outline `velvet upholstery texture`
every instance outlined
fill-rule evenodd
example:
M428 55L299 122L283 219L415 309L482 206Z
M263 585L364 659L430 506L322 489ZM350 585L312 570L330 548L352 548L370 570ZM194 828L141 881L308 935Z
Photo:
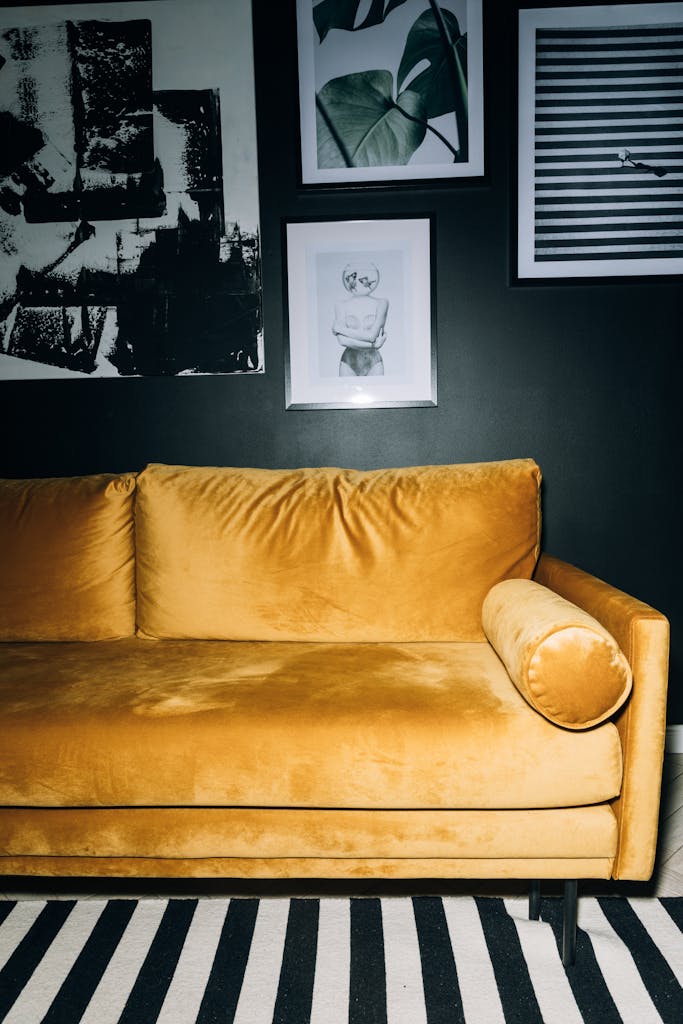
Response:
M484 631L503 662L513 682L529 704L551 721L566 728L581 729L591 727L612 716L624 702L631 691L632 675L629 663L612 636L597 620L575 605L536 582L529 580L508 580L495 585L489 592L483 604L482 619Z
M226 808L0 809L0 856L85 857L206 858L391 858L490 859L614 857L617 831L615 815L607 804L595 806L546 810L353 810Z
M651 876L656 854L661 783L666 731L669 637L670 627L667 618L656 609L600 579L557 558L544 554L539 561L535 576L536 580L582 608L599 621L613 636L628 659L633 675L633 688L630 698L615 718L624 754L624 776L620 794L613 804L619 825L619 844L613 875L617 879L645 880Z
M0 481L0 862L4 874L120 877L323 878L649 878L654 861L665 728L669 625L664 615L597 578L539 552L539 468L531 459L361 472L341 469L265 470L150 466L142 473L40 481ZM621 656L634 680L630 695Z
M576 806L610 800L620 792L622 767L618 734L612 722L582 733L557 728L535 712L517 692L490 644L320 644L271 642L151 641L132 638L93 645L53 644L48 661L38 643L0 647L0 732L4 742L0 765L0 806L246 806L304 808L417 808L520 809Z
M437 890L442 879L610 879L614 857L450 858L347 858L343 857L265 858L254 856L243 858L184 858L28 856L11 856L2 859L3 870L9 875L77 877L140 878L164 879L175 878L259 880L326 879L430 879Z
M490 587L504 578L531 576L538 556L540 523L539 504L540 469L532 459L363 472L336 468L273 470L150 465L139 475L136 514L138 623L140 635L156 638L336 642L482 641L481 606Z
M0 479L0 641L93 641L130 635L135 631L134 547L133 514L135 474L103 474L79 477L24 480Z

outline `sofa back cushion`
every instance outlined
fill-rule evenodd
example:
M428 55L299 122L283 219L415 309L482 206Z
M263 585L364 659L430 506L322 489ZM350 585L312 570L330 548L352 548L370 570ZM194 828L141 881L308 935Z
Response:
M481 623L482 601L493 583L512 577L530 578L538 558L540 470L531 459L487 463L362 471L332 468L276 470L149 465L138 477L136 528L139 635L153 638L397 642L450 640L484 641Z
M103 474L79 477L12 480L0 479L0 641L45 641L94 640L132 635L135 628L134 544L133 513L135 474Z

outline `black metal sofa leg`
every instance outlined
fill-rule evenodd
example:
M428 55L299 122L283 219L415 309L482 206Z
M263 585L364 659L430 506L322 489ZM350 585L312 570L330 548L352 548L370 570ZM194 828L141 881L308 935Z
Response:
M577 880L565 880L564 885L562 962L565 967L573 965L575 961L576 951L578 904L578 885Z
M563 913L562 962L565 967L575 964L578 908L578 885L577 880L566 880L564 884ZM538 920L540 916L541 884L539 880L531 880L529 894L529 920Z
M540 914L541 890L541 884L539 880L533 880L530 882L529 901L529 920L539 920Z

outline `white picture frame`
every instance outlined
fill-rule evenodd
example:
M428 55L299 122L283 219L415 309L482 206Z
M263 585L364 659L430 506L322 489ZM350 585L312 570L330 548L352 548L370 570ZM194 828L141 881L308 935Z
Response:
M436 357L433 278L433 225L431 216L361 220L291 220L284 225L284 260L286 281L285 382L286 409L354 409L436 405Z
M517 275L518 280L679 275L683 272L683 84L680 69L683 56L683 2L670 2L525 9L519 11L518 58Z
M381 11L375 3L370 10L361 1L355 6L335 0L297 0L297 24L302 185L383 185L413 181L479 177L484 175L484 117L482 0L396 0ZM366 118L372 119L372 130L367 130ZM358 23L349 24L350 10ZM382 142L369 143L370 136Z

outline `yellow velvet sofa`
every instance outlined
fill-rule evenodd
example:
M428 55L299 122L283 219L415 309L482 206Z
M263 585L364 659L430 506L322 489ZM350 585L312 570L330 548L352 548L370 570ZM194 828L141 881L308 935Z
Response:
M108 876L647 879L653 870L665 728L669 622L655 609L540 550L540 469L531 458L486 463L361 471L328 468L279 470L148 465L142 472L0 482L0 872L9 875Z

